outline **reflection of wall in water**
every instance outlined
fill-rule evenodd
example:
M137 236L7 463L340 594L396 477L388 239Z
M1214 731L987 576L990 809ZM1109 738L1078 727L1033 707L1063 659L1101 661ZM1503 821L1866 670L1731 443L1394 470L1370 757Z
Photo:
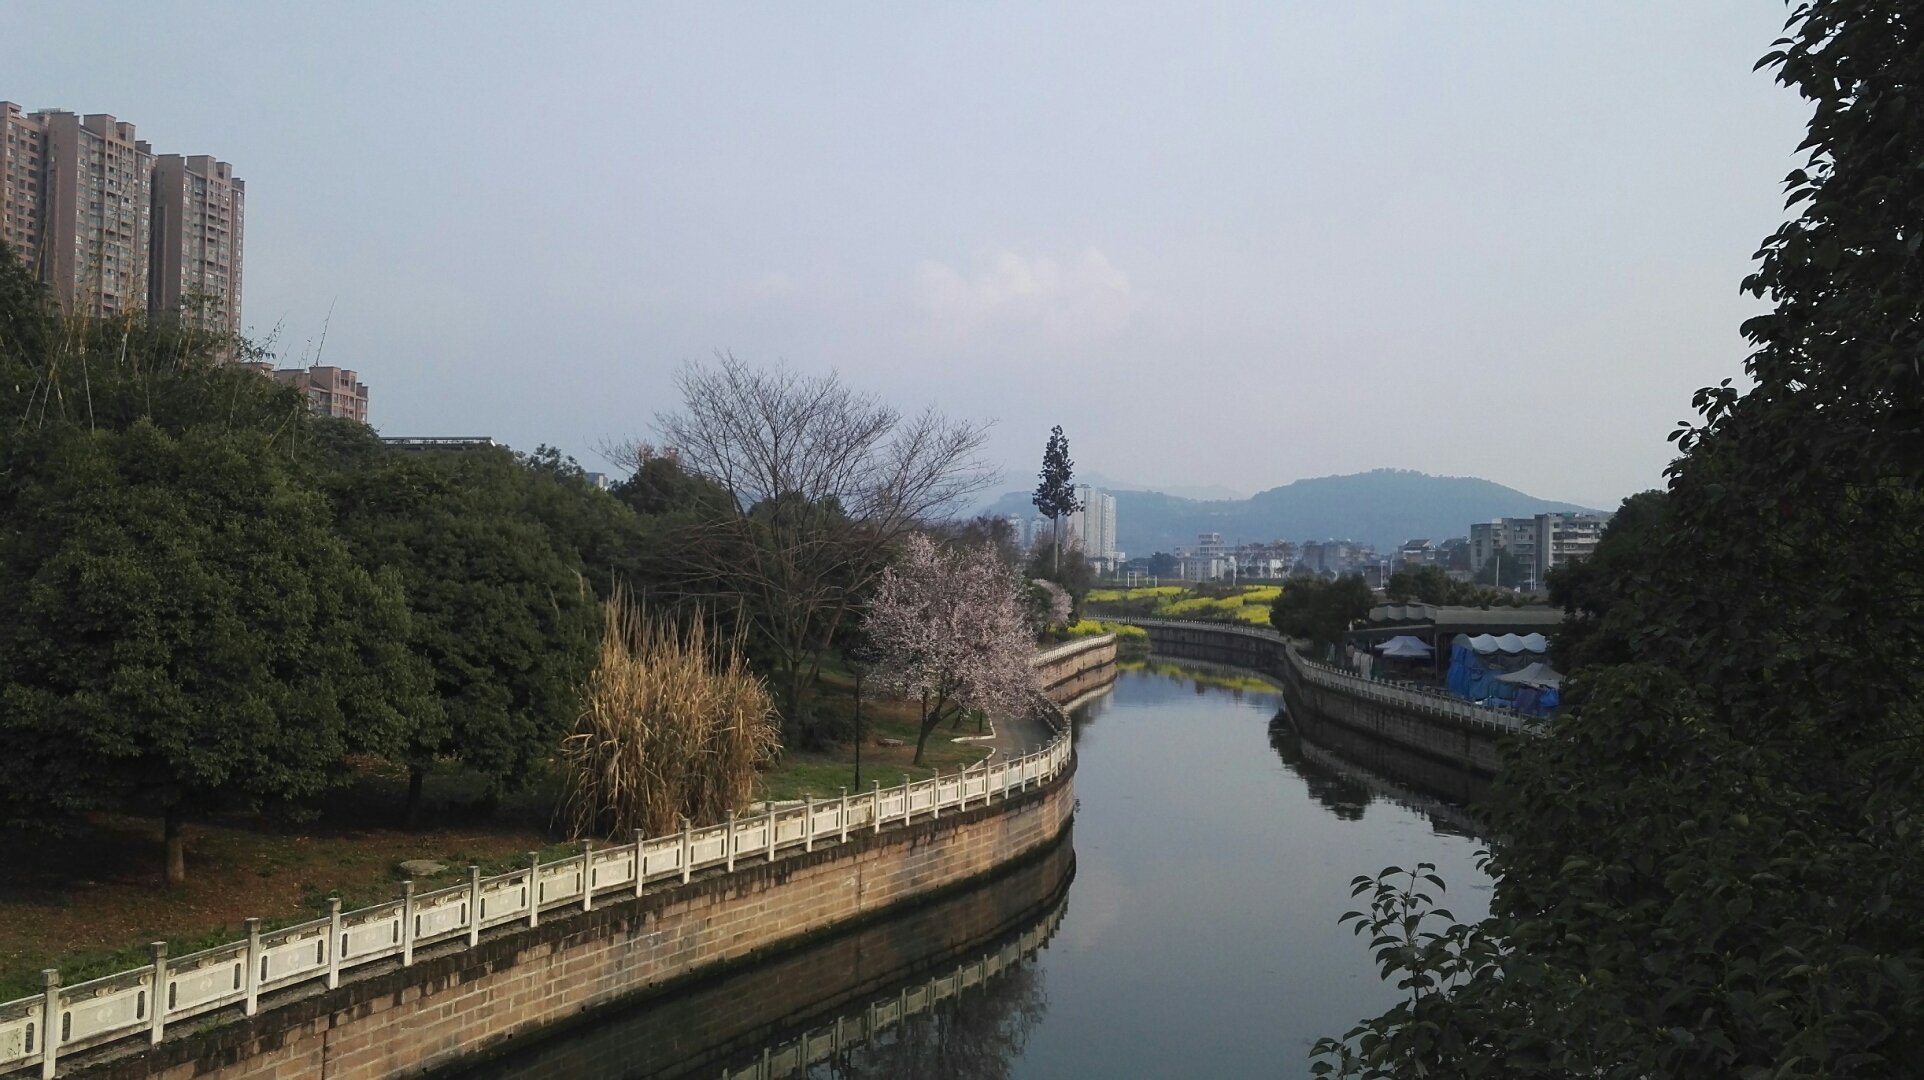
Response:
M1487 794L1490 781L1481 774L1455 768L1435 758L1375 739L1322 717L1294 699L1271 725L1271 742L1288 768L1302 778L1317 801L1342 817L1358 819L1370 799L1382 799L1424 813L1440 831L1469 835L1482 834L1470 808Z
M759 1056L723 1071L724 1080L774 1080L797 1077L891 1080L908 1076L930 1080L996 1080L1007 1077L1048 1009L1041 968L1028 962L1052 937L1066 911L1066 896L1037 923L946 971L871 999L863 1006L811 1024L796 1035L765 1047Z
M576 1080L610 1080L645 1077L716 1076L727 1063L743 1068L747 1057L758 1063L764 1050L821 1021L801 1018L827 1017L869 1005L875 996L909 980L924 981L930 973L944 975L1046 922L1052 930L1075 866L1071 838L1066 830L1061 841L983 884L880 923L830 936L772 960L654 996L553 1034L494 1061L450 1073L472 1080L514 1080L561 1076Z

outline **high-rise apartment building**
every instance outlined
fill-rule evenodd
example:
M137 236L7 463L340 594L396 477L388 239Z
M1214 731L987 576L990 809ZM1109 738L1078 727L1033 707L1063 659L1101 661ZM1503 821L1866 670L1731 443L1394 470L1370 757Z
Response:
M15 103L0 101L0 181L0 234L68 310L99 317L149 310L181 314L206 327L238 332L241 299L244 187L229 164L205 156L155 155L147 142L135 139L135 127L105 114L78 115L56 109L27 113Z
M1118 559L1116 539L1116 509L1114 497L1085 485L1077 488L1078 498L1084 508L1071 515L1068 524L1068 534L1080 547L1085 556L1093 561L1112 562Z
M1478 573L1499 553L1507 554L1522 564L1524 580L1499 582L1506 587L1543 589L1549 571L1592 554L1611 515L1549 513L1527 518L1506 518L1472 525L1469 539L1471 572Z
M0 190L0 239L10 245L29 267L39 270L48 215L44 210L43 165L47 155L46 125L40 118L28 115L16 104L4 101L0 107L0 178L5 184Z
M177 315L204 328L238 334L242 284L241 261L244 221L244 181L234 177L231 164L206 156L159 155L153 171L152 283L150 309Z
M78 115L60 110L44 110L23 116L19 105L0 103L6 117L9 166L4 197L7 238L68 310L108 317L147 309L153 163L152 147L135 137L135 126L105 114Z

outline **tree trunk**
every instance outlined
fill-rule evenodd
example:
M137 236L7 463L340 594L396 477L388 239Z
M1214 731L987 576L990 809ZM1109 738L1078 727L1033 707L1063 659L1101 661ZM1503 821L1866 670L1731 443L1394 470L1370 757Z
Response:
M1059 579L1060 569L1060 558L1061 536L1060 515L1056 514L1052 519L1053 572Z
M914 756L911 763L915 766L922 766L924 762L924 753L927 741L933 729L939 722L939 717L934 721L924 720L920 727Z
M411 830L416 827L417 823L426 769L424 765L417 763L409 763L409 781L404 812L404 828Z
M861 785L861 756L863 735L862 730L862 696L863 670L857 666L854 672L854 688L855 692L854 713L854 767L853 788L859 792Z
M939 724L940 718L939 704L932 717L928 704L929 694L925 690L922 696L917 745L911 765L919 766L923 764L924 752L927 740L934 727Z
M184 855L184 841L182 833L182 813L178 804L169 804L163 814L164 878L169 887L185 884L186 877Z

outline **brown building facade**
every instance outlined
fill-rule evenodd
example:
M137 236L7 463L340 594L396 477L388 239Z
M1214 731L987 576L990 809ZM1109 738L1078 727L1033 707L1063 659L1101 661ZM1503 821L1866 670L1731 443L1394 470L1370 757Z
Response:
M297 388L305 395L316 412L328 416L368 423L368 386L358 380L356 371L331 366L315 365L305 368L270 370L260 364L260 369L280 381Z
M153 221L151 310L175 314L206 328L238 334L242 283L241 258L244 221L244 182L234 177L231 164L206 156L159 155L153 171Z
M105 114L78 115L56 109L28 113L12 102L0 102L0 234L69 311L100 317L151 311L183 314L205 327L239 332L245 188L228 163L205 156L155 155L148 143L135 139L135 127Z

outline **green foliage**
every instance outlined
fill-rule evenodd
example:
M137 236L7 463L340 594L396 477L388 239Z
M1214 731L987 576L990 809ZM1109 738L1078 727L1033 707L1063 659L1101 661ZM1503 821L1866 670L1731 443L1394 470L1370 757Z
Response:
M1064 638L1073 639L1113 634L1122 642L1147 642L1147 631L1138 626L1121 623L1113 623L1084 619L1067 627L1062 631Z
M0 785L12 816L113 805L176 814L230 801L288 800L312 795L342 775L345 754L394 750L406 716L422 704L423 675L402 646L409 624L399 582L358 567L329 525L326 506L265 432L198 426L173 433L144 418L117 432L58 425L10 433L6 458L17 469L6 489L0 562L0 722L9 753L0 757Z
M1798 7L1786 38L1763 60L1814 103L1807 164L1786 179L1798 216L1766 240L1746 289L1775 303L1772 313L1746 322L1753 388L1711 387L1696 395L1702 423L1681 427L1666 494L1633 498L1598 559L1555 582L1574 629L1569 707L1544 737L1511 747L1487 819L1504 842L1490 856L1497 882L1488 923L1445 933L1473 953L1471 977L1433 990L1420 1008L1368 1020L1323 1060L1349 1076L1882 1077L1924 1075L1924 853L1916 828L1924 809L1924 415L1924 298L1917 223L1924 215L1924 112L1912 107L1924 83L1924 25L1907 3L1840 0ZM1436 957L1405 954L1391 968L1417 978Z
M1052 430L1046 445L1038 485L1030 500L1039 512L1050 519L1053 525L1051 549L1059 563L1061 548L1061 519L1083 508L1073 485L1073 463L1069 455L1069 444L1061 426L1057 425ZM1068 582L1058 582L1068 587Z
M506 451L471 451L454 454L373 454L337 475L332 486L339 528L364 566L392 572L405 590L412 617L407 646L433 676L434 701L411 716L402 756L417 779L440 758L458 760L504 792L523 787L535 763L551 753L574 724L578 689L588 673L600 623L582 566L581 546L596 530L577 526L590 516L576 506L597 497L624 515L626 510L571 476L518 461Z
M1068 593L1071 599L1071 619L1080 619L1087 598L1096 580L1095 572L1082 552L1075 548L1060 551L1038 548L1031 556L1024 573L1024 579L1030 581L1040 580L1052 582Z
M1270 614L1271 626L1287 637L1309 640L1319 646L1339 641L1353 621L1366 617L1373 602L1373 593L1360 575L1347 575L1331 581L1313 577L1291 578L1272 603Z
M1547 581L1551 602L1564 608L1567 616L1553 639L1553 659L1562 670L1629 662L1635 655L1632 640L1649 615L1636 603L1634 588L1652 560L1662 559L1661 545L1668 526L1668 494L1654 489L1627 498L1605 528L1593 556L1552 570Z

